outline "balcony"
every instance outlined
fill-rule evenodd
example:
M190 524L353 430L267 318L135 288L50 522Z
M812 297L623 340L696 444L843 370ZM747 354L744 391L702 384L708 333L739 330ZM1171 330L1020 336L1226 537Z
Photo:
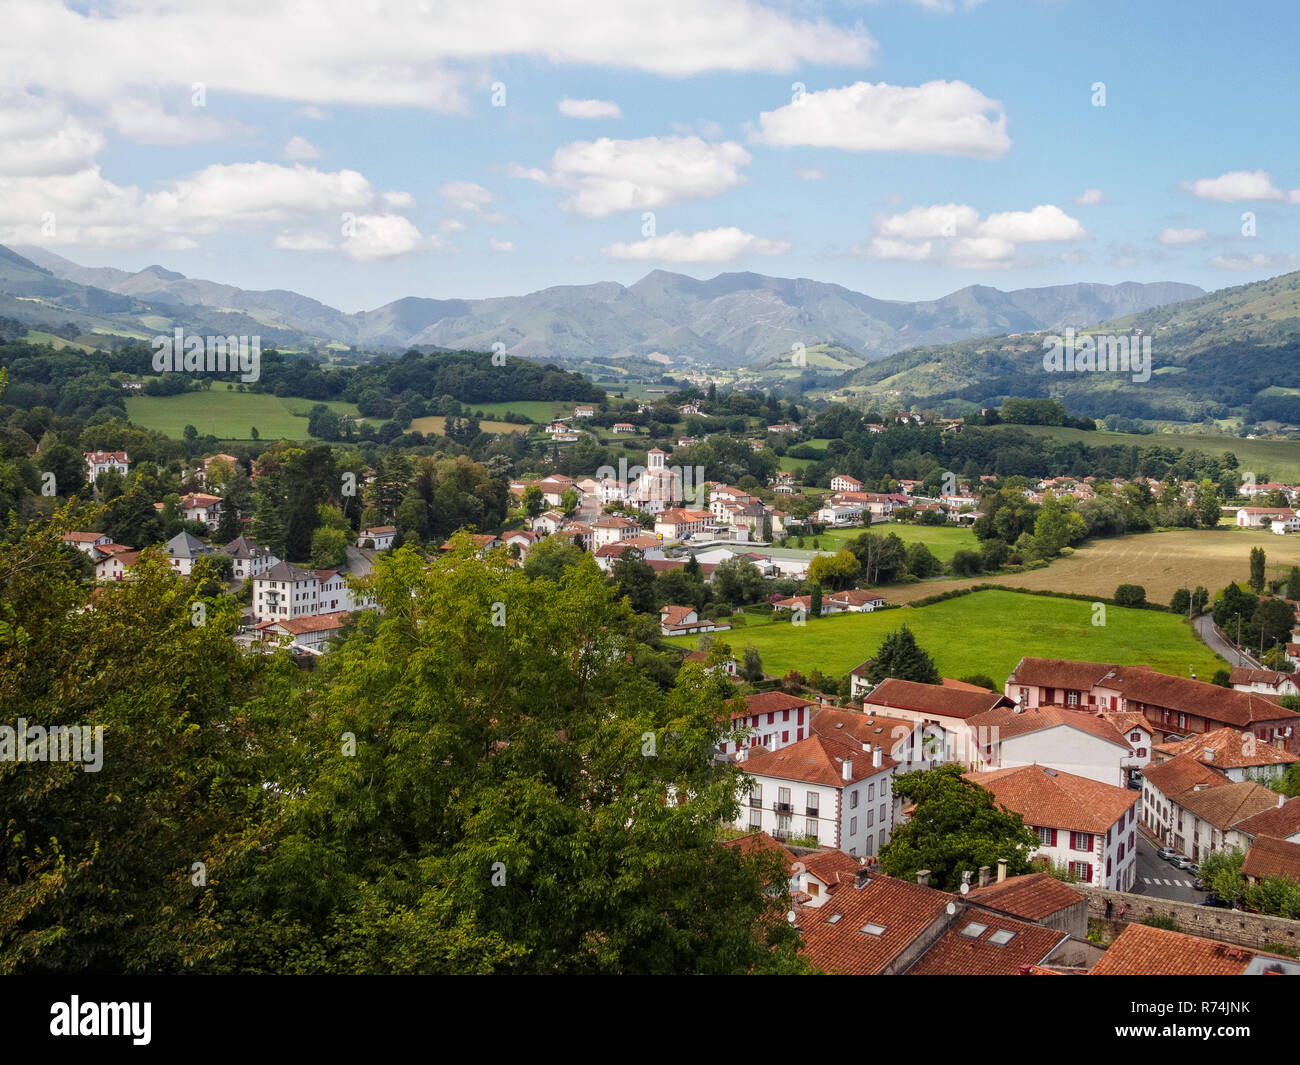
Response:
M778 813L788 814L792 814L792 806L790 802L783 802L777 801L773 803L773 810Z
M748 806L752 809L756 809L761 810L763 807L763 802L761 798L751 796L748 800Z
M819 807L806 807L805 814L807 817L816 818L820 818Z

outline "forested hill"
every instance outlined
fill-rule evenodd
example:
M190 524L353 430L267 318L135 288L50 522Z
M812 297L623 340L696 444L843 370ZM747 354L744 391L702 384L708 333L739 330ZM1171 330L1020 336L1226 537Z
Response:
M940 406L946 401L965 401L965 405L994 405L1008 395L1055 398L1076 414L1186 421L1239 416L1251 421L1300 422L1300 276L1300 272L1224 290L1098 324L1087 331L1099 335L1133 336L1138 330L1151 340L1151 375L1149 381L1135 381L1132 374L1105 372L1050 372L1044 369L1045 332L997 336L909 350L871 364L841 378L840 385L865 398L875 398L902 406Z

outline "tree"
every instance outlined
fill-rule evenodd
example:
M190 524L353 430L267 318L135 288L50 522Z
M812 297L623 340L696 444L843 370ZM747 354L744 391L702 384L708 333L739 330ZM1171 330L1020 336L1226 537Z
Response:
M581 562L586 553L570 539L563 537L548 537L538 543L529 551L524 563L523 572L531 579L544 579L554 581L560 581L567 570Z
M1031 871L1030 856L1039 845L1038 835L1024 823L1021 815L1000 809L988 791L964 779L961 765L947 764L925 772L911 772L895 778L894 795L915 804L911 818L897 827L889 843L880 852L881 869L887 875L914 880L918 870L929 869L931 885L947 892L959 889L964 872L976 873L981 866L995 866L1000 859L1006 859L1010 876Z
M1262 547L1253 547L1250 552L1249 561L1250 570L1249 585L1256 594L1261 594L1265 588L1266 554Z
M1221 515L1221 501L1217 486L1208 478L1203 478L1195 491L1192 503L1192 508L1201 524L1206 527L1213 527L1218 525Z
M285 543L283 511L283 502L279 489L279 472L264 472L255 482L253 493L255 507L250 529L254 541L280 557L284 557Z
M1192 594L1191 601L1191 608L1194 615L1198 616L1203 613L1209 601L1209 594L1207 589L1202 586L1197 586Z
M655 571L643 558L640 552L633 548L625 548L612 566L611 579L621 595L627 596L633 611L640 613L648 613L656 610L655 593Z
M1000 690L992 679L986 675L982 674L976 674L958 678L962 683L971 684L995 692Z
M1257 597L1241 589L1235 582L1224 588L1215 602L1212 611L1213 621L1231 637L1236 640L1236 620L1239 615L1243 629L1253 614L1258 602Z
M715 598L729 604L738 605L756 602L762 598L765 590L765 583L761 573L752 561L741 556L736 556L718 563L714 571L712 583Z
M572 514L577 507L579 499L577 491L571 487L565 489L561 496L561 509L567 515Z
M885 637L872 660L867 679L870 684L875 685L888 678L935 684L941 680L938 670L930 656L916 643L914 634L904 625Z
M1191 594L1186 588L1181 588L1176 590L1171 599L1170 607L1173 612L1180 615L1186 615L1189 613L1191 601Z
M842 549L832 556L820 554L811 560L808 571L808 579L816 584L828 586L833 590L841 590L851 587L860 567L857 557L846 549Z
M816 618L821 616L823 599L822 587L818 584L813 584L811 588L809 610L808 612L810 617Z
M761 681L764 677L761 659L758 649L751 643L746 645L743 657L742 675L746 681L753 683Z
M521 502L524 512L531 518L538 516L542 511L545 501L541 490L535 485L529 485L524 491Z
M1227 902L1234 903L1244 897L1246 885L1241 871L1245 856L1243 851L1235 848L1231 850L1216 850L1204 855L1201 860L1199 877L1206 886L1207 890Z
M1290 569L1286 585L1286 598L1293 601L1300 600L1300 566L1294 566Z
M1249 620L1250 641L1257 645L1269 646L1275 642L1285 643L1289 641L1291 632L1295 624L1294 612L1291 606L1283 600L1270 597L1266 597L1259 600Z
M1114 596L1114 601L1118 606L1135 608L1144 606L1146 602L1146 593L1143 586L1132 584L1121 584L1116 589Z
M1215 671L1211 680L1211 683L1217 686L1225 688L1232 688L1230 670L1220 668Z
M966 577L978 574L982 571L983 561L980 553L969 549L959 549L954 554L949 564L953 575L960 577Z
M344 530L328 527L319 527L313 535L311 545L311 563L314 568L331 569L342 565L346 560L348 547L352 538Z
M907 547L906 560L906 567L908 572L919 578L923 579L935 576L942 572L943 565L924 542L917 541Z

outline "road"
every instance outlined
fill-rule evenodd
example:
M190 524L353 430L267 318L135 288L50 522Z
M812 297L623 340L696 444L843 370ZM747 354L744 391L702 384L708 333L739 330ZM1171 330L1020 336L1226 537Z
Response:
M1193 876L1185 870L1181 870L1157 857L1155 849L1146 839L1139 836L1138 840L1137 877L1133 891L1152 897L1192 903L1199 903L1205 899L1205 893L1195 890L1192 886Z
M1213 617L1207 614L1197 618L1194 623L1197 633L1210 648L1226 660L1232 666L1244 666L1257 669L1262 667L1252 658L1246 654L1238 652L1233 644L1219 635L1215 628Z

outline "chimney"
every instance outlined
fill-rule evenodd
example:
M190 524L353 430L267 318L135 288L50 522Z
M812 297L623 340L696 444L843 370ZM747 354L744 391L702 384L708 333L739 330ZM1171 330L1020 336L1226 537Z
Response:
M997 882L1001 883L1007 879L1008 859L998 859L998 869Z
M882 767L883 751L878 745L872 753L872 765L874 768L878 768Z
M1213 762L1215 755L1215 749L1207 746L1204 750L1204 760L1208 762Z
M854 885L854 889L861 889L871 882L870 870L866 868L860 868L855 872Z
M980 887L985 887L990 883L991 877L991 867L987 865L979 867L978 874L979 879L978 882Z
M852 779L852 758L844 758L842 765L842 779L847 782Z
M929 885L930 870L926 869L927 870L918 870L916 874L916 880L917 884L924 887L928 887Z
M1278 798L1277 807L1280 808L1285 805L1287 800L1285 794L1279 794Z

